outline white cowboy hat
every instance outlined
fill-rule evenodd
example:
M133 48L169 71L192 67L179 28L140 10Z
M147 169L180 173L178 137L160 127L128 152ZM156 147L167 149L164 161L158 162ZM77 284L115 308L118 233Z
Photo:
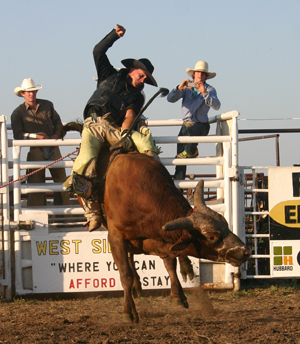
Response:
M36 91L41 89L43 87L40 85L35 85L34 81L30 78L26 79L24 79L21 85L21 87L17 87L14 89L14 93L18 96L21 97L21 92L28 91Z
M210 79L215 77L216 75L216 73L210 72L208 72L209 66L208 68L208 63L204 61L198 61L196 64L194 69L190 69L188 68L186 69L186 73L191 77L193 77L193 73L196 71L204 72L208 74L207 79Z

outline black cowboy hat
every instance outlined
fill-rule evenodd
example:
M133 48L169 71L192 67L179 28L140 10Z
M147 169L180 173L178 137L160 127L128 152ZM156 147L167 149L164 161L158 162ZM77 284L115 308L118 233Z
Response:
M144 58L139 59L139 60L128 58L129 59L122 60L121 63L127 68L131 68L142 69L147 75L147 79L144 81L148 84L155 86L157 86L157 82L156 81L153 77L152 74L154 70L154 68L150 61L148 59Z

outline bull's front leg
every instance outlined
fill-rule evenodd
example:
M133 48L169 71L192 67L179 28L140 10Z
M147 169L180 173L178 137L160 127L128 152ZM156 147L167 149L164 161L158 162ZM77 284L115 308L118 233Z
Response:
M138 298L141 297L142 291L141 283L140 281L140 277L136 271L134 261L134 255L133 253L129 253L128 256L129 265L130 265L133 275L134 279L133 280L132 290L132 294L134 298Z
M134 278L132 270L129 263L127 246L124 238L122 234L117 230L111 230L109 226L108 239L110 243L112 254L119 271L121 283L124 290L124 307L122 317L123 321L130 322L139 322L139 318L132 295L132 289Z
M187 299L185 295L184 294L182 287L178 278L176 270L177 262L176 258L164 258L163 260L166 268L170 277L171 283L171 295L172 299L187 308L189 307Z

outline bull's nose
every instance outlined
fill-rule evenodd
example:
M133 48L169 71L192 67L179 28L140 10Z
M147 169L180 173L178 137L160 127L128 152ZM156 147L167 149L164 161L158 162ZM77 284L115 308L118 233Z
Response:
M247 259L248 260L251 255L251 249L249 247L245 247L244 249L240 251L240 258L244 263Z
M245 246L244 255L247 260L251 255L252 251L251 247L247 246L246 248Z
M239 246L241 247L236 247L227 251L226 255L227 261L228 259L230 263L235 266L235 264L234 264L235 262L238 266L245 262L250 257L251 253L251 249L249 247L243 246Z

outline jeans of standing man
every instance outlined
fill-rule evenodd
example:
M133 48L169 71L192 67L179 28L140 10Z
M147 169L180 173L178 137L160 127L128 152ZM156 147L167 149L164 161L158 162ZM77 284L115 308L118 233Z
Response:
M46 193L32 193L28 195L27 206L47 206L46 197ZM45 161L43 150L38 147L31 147L28 153L27 157L27 161ZM54 182L59 183L63 183L66 179L66 173L64 168L49 168L49 170ZM54 205L69 205L69 197L68 192L54 192ZM45 183L45 169L28 177L28 183ZM53 158L48 162L59 159L61 155L59 147L54 147L54 153ZM27 172L31 172L35 170L30 170Z
M195 122L191 123L191 121L187 121L187 123L184 122L182 126L178 135L179 136L207 136L209 132L210 126L208 122L207 123ZM197 149L197 143L181 143L177 144L177 154L179 154L184 151L191 155L195 154L195 153ZM175 167L174 181L175 180L184 180L186 175L186 170L187 166L185 165L179 165Z

